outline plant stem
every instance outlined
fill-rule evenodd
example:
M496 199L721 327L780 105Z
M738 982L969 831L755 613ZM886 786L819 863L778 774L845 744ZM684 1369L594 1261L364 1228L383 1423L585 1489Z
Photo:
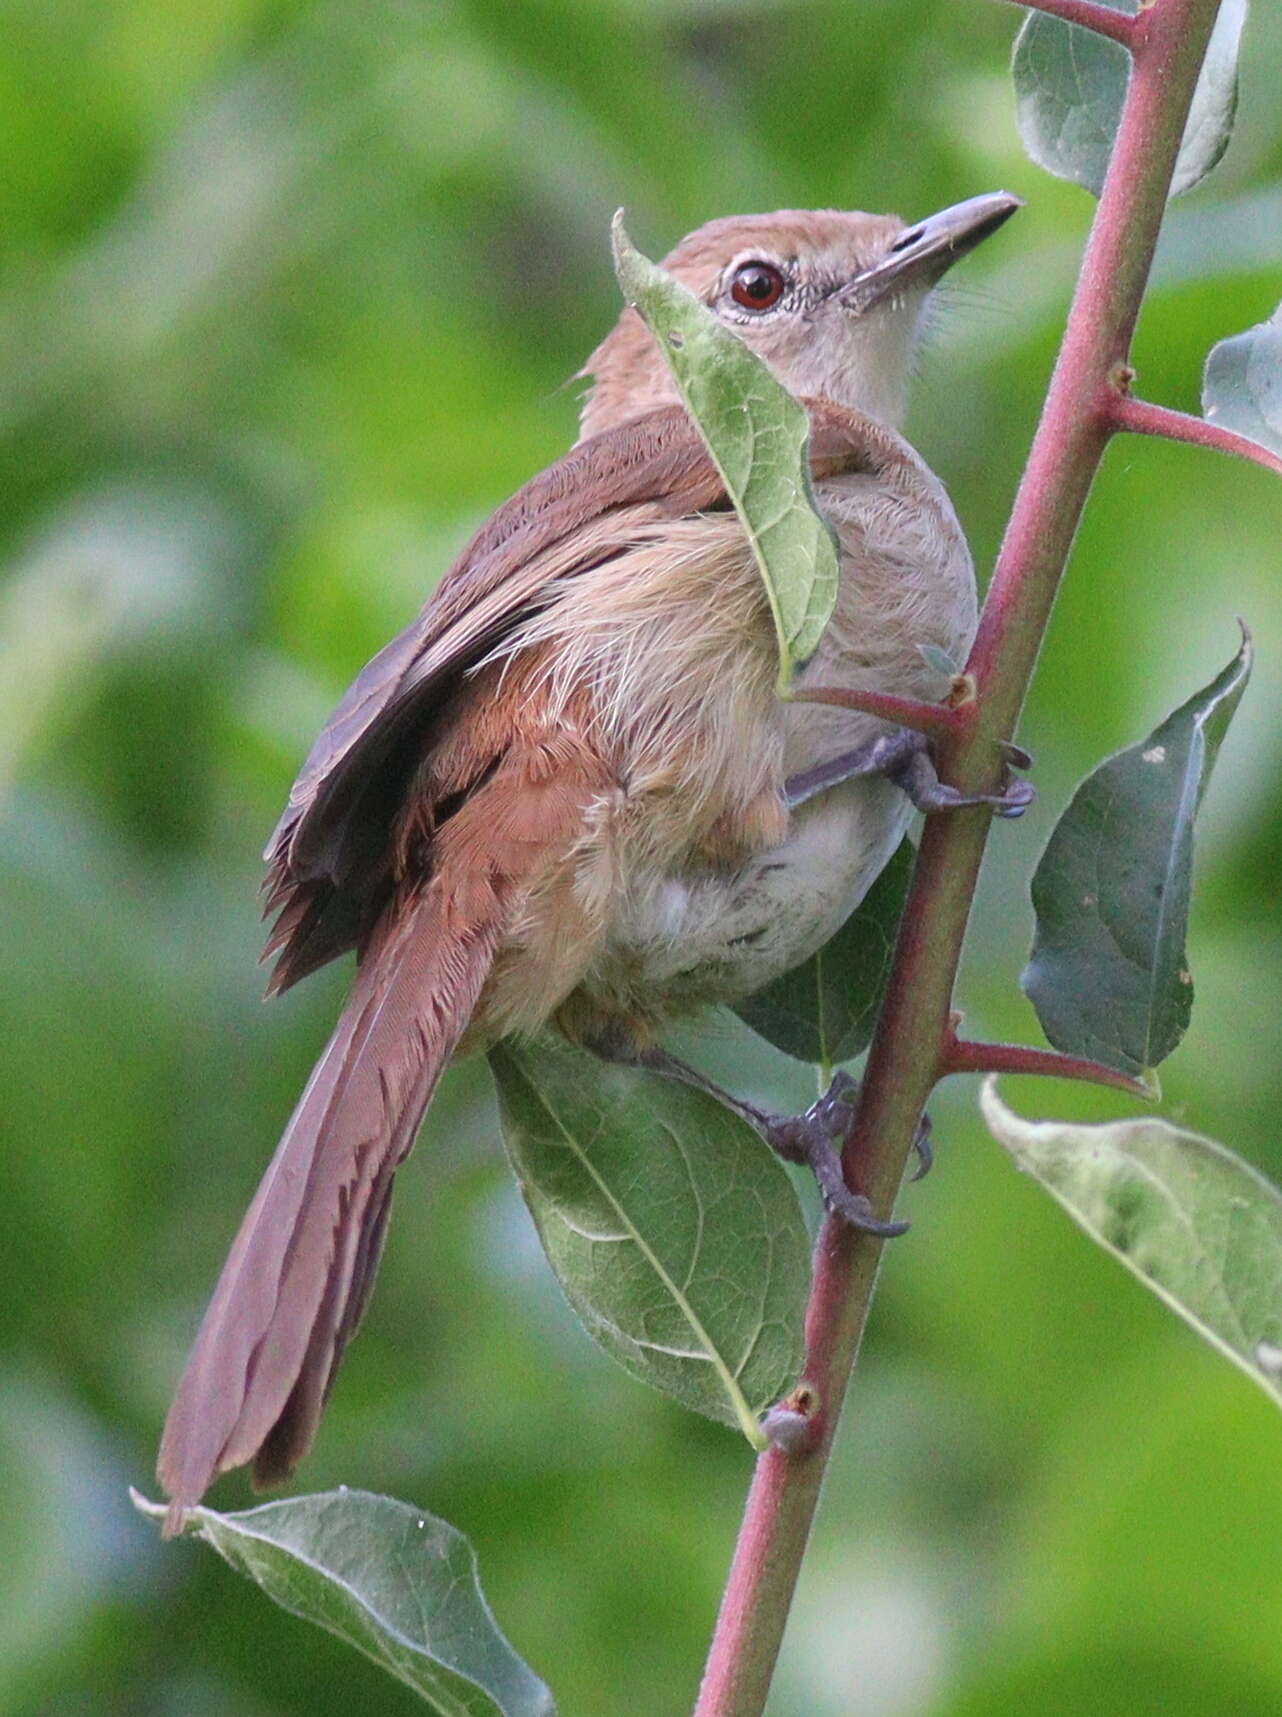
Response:
M1109 408L1114 429L1183 442L1238 456L1282 476L1282 459L1265 447L1236 432L1194 416L1124 395L1117 395Z
M1187 114L1220 0L1156 0L1133 24L1134 65L1113 150L1053 378L993 576L969 666L978 695L962 736L940 739L941 773L954 785L971 792L995 788L999 743L1014 731L1087 494L1112 429L1113 376L1124 366L1147 280ZM811 1447L792 1454L773 1448L759 1458L694 1717L761 1717L836 1424L875 1286L882 1242L829 1218L820 1233L807 1318L807 1358L803 1379L817 1398ZM955 976L990 822L988 810L967 810L927 819L845 1160L847 1183L868 1196L877 1216L889 1217L925 1103L942 1070Z
M1132 46L1137 31L1133 15L1118 11L1096 0L1014 0L1027 9L1041 11L1108 37L1128 47Z

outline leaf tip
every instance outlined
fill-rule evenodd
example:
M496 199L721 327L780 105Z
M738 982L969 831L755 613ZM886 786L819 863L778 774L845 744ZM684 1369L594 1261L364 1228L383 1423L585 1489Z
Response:
M641 284L639 271L647 261L633 244L625 227L625 210L620 206L612 218L610 230L612 256L615 274L624 297L628 304L636 306Z
M978 1098L981 1117L991 1136L1008 1154L1017 1169L1023 1172L1030 1171L1029 1147L1041 1124L1026 1119L1006 1105L998 1093L998 1075L990 1073L981 1082Z
M156 1520L162 1518L167 1512L166 1505L153 1502L142 1494L136 1487L129 1485L128 1494L131 1503L137 1512L145 1518Z
M162 1538L168 1540L182 1535L193 1522L196 1511L184 1508L173 1502L167 1504L153 1502L132 1486L128 1486L128 1492L131 1503L140 1515L147 1519L160 1523Z

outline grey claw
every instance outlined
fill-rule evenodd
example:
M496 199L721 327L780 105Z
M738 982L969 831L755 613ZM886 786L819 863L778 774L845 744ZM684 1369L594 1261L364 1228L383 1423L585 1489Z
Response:
M859 1090L859 1081L843 1069L836 1073L827 1090L806 1113L806 1120L821 1128L829 1135L845 1138Z
M1036 798L1036 790L1031 783L1023 781L1011 781L1003 794L994 796L992 801L996 808L996 814L1008 819L1019 818Z
M914 1183L924 1179L934 1165L934 1154L931 1142L932 1124L929 1116L923 1114L913 1141L913 1147L919 1163L911 1178Z
M1033 766L1033 759L1031 754L1023 747L1012 741L997 741L998 748L1001 752L1010 766L1023 770L1027 770Z
M882 1238L898 1238L909 1230L910 1224L905 1221L881 1221L873 1216L870 1203L863 1195L849 1193L843 1186L844 1197L839 1199L824 1195L824 1204L830 1213L856 1230Z

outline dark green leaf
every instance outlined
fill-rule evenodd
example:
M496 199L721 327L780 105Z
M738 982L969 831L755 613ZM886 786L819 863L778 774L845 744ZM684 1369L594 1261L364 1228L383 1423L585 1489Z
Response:
M794 1382L802 1361L802 1317L809 1275L808 1238L796 1195L784 1169L747 1124L711 1097L653 1074L605 1064L549 1038L526 1044L504 1043L491 1052L507 1148L553 1269L584 1326L628 1371L709 1417L740 1427L756 1447L762 1444L756 1416Z
M1026 1121L1002 1104L992 1079L985 1082L980 1101L987 1126L1022 1168L1033 1174L1091 1238L1108 1250L1194 1328L1282 1404L1282 1192L1220 1144L1152 1117L1097 1125Z
M1203 385L1203 410L1208 420L1246 436L1282 456L1282 305L1270 320L1213 346L1207 360Z
M721 474L751 544L769 596L779 642L781 691L789 686L794 668L812 656L831 615L838 586L837 546L832 531L815 509L810 483L807 413L771 375L765 365L682 285L635 249L616 215L613 231L616 270L623 293L648 323L671 370L683 400Z
M227 1515L201 1507L188 1511L184 1531L204 1540L283 1608L334 1633L414 1690L442 1717L554 1717L555 1706L546 1687L515 1654L498 1627L481 1590L469 1540L446 1522L394 1499L346 1488L333 1492L298 1497ZM163 1518L167 1510L134 1494L135 1506L152 1518Z
M820 951L749 1000L736 1005L736 1011L752 1029L790 1057L832 1068L861 1054L870 1041L892 957L896 934L916 854L911 842L905 838L856 911Z
M1250 674L1251 648L1245 636L1239 653L1214 681L1175 712L1145 740L1107 760L1082 783L1054 831L1033 878L1032 895L1037 921L1033 950L1022 980L1050 1042L1063 1052L1090 1057L1137 1076L1158 1064L1180 1041L1190 1018L1193 990L1184 952L1190 897L1194 819L1220 745Z
M1129 56L1125 48L1108 38L1045 13L1029 14L1017 37L1012 68L1017 98L1017 120L1026 151L1038 165L1099 195L1128 85ZM1237 100L1237 70L1241 36L1246 16L1246 0L1224 0L1195 91L1171 186L1172 196L1196 185L1221 159L1230 138ZM1134 0L1106 0L1117 10L1133 14L1137 9Z

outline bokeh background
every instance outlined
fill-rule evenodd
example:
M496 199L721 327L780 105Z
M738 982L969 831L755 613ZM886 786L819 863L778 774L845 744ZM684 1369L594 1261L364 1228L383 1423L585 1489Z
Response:
M0 1210L0 1712L63 1717L264 1717L421 1709L358 1656L279 1612L197 1545L162 1546L125 1500L129 1482L146 1487L167 1396L234 1226L336 1009L346 976L329 971L269 1008L259 1003L258 853L315 728L358 665L409 617L485 513L573 439L575 368L617 312L605 233L616 204L652 253L711 215L791 204L894 208L909 216L1003 185L1029 207L950 284L923 356L910 432L951 488L986 574L1036 416L1092 203L1023 160L1005 68L1017 13L983 0L364 0L5 0L0 69ZM1282 1708L1282 1418L1084 1239L982 1133L963 1084L937 1095L938 1170L902 1200L914 1233L892 1248L771 1706L772 1717L969 1717L1275 1713ZM402 1182L382 1282L299 1488L350 1482L442 1513L472 1536L497 1615L573 1717L677 1717L690 1708L750 1466L744 1446L617 1373L563 1308L504 1164L483 1069L454 1072ZM960 992L972 1029L1015 1036L1036 1030L1015 982L1030 939L1027 875L1072 782L1102 754L1139 736L1233 654L1239 613L1254 626L1261 661L1205 809L1191 956L1199 993L1192 1032L1165 1072L1166 1109L1282 1176L1282 943L1277 880L1282 863L1282 494L1267 475L1190 449L1134 441L1113 446L1081 534L1024 728L1043 798L1023 824L997 829ZM1173 211L1136 350L1145 393L1192 410L1208 345L1269 315L1282 295L1282 13L1260 5L1249 27L1238 130L1222 167ZM709 1066L774 1100L806 1098L806 1076L716 1019L689 1041ZM1007 1083L1023 1110L1104 1116L1117 1106L1070 1088ZM239 1476L215 1492L225 1507L248 1500Z

